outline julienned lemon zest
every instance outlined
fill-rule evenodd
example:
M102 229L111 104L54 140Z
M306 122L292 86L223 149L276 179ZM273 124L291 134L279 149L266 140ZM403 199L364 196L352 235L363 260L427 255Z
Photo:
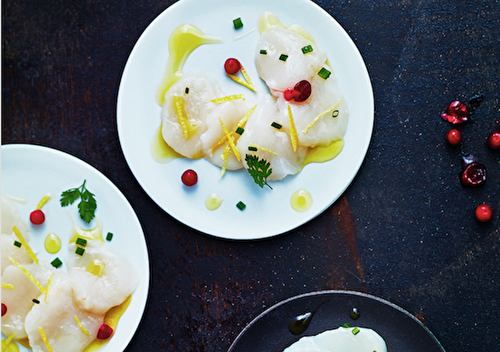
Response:
M234 75L226 73L232 80L244 86L257 93L259 92L254 88L252 84L250 84L247 82Z
M250 78L250 77L247 72L244 68L245 67L241 66L240 69L244 78L248 84L252 86L253 88L253 84Z
M219 118L221 125L231 148L238 161L241 161L241 157L240 154L235 145L233 139L231 135L226 128L223 123L221 119Z
M278 153L273 151L266 148L255 145L250 145L253 147L259 150L265 151L272 154L277 155L278 155Z
M227 144L223 152L222 156L223 162L222 169L221 173L220 178L222 178L226 171L229 158L229 153L231 149L230 145L228 144Z
M44 332L42 327L40 327L38 328L43 341L49 352L54 352L47 338L47 337Z
M14 339L15 335L16 334L12 334L8 336L7 339L3 340L1 344L1 351L3 352L11 342Z
M319 120L319 118L335 109L335 108L343 102L343 99L336 104L316 117L306 128L303 132L304 135L307 134L308 130Z
M49 194L48 194L42 198L38 204L36 208L36 210L38 210L42 209L42 207L53 197Z
M9 260L21 270L35 285L39 288L42 293L45 293L46 291L46 290L30 273L21 265L11 257L9 255Z
M294 152L297 152L298 146L298 137L292 114L291 108L289 104L287 104L288 109L289 125L290 136L292 145Z
M239 127L243 128L246 123L248 119L251 115L257 106L256 104L255 106L250 109L240 120L237 125L235 130ZM225 134L216 144L212 149L212 151L216 150L222 146L226 141L227 140L227 136Z
M244 95L242 94L236 94L234 95L230 95L223 97L210 100L210 102L217 104L230 101L241 99L244 100Z
M90 336L89 332L87 331L81 323L76 314L74 317L76 322L77 322L79 326L82 331L86 336Z
M29 246L27 242L24 238L23 236L16 226L13 226L13 230L19 240L26 250L28 254L33 260L36 264L39 264L38 258Z
M183 98L179 96L175 96L173 97L178 119L179 125L181 126L185 139L189 139L194 131L194 130L187 116L187 114L185 110L185 102Z
M45 288L44 297L44 302L47 303L49 302L47 302L47 298L49 290L49 289L52 279L54 275L54 274L53 272L49 278L46 289Z
M5 283L2 282L1 285L2 288L14 290L15 289L14 285Z

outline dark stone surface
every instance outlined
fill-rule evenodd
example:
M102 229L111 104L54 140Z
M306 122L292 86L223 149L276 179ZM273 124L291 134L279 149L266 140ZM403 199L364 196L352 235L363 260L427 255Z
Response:
M373 139L362 169L344 195L317 219L288 234L270 240L245 243L218 240L189 230L158 208L142 190L128 168L119 145L116 124L116 98L121 73L133 45L147 25L174 1L148 2L37 0L2 1L2 143L31 143L53 147L79 157L103 172L127 197L138 214L150 245L152 278L149 305L140 328L127 351L225 351L244 326L267 307L297 294L324 289L349 289L368 293L384 298L421 317L448 351L496 351L500 348L499 325L500 153L486 148L485 140L490 131L499 127L500 97L500 3L496 0L470 2L450 0L380 1L315 1L336 18L354 40L364 58L373 82L376 112ZM443 139L450 126L438 116L448 103L456 99L466 99L483 92L486 98L474 115L474 122L459 126L464 136L463 149L449 147ZM464 189L458 181L461 153L473 153L489 170L489 180L481 189ZM495 218L487 224L478 223L472 215L477 204L490 203Z

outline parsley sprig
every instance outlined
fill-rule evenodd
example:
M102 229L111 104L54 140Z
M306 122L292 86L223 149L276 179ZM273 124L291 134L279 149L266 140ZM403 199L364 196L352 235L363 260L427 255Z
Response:
M272 187L267 183L267 179L272 173L272 168L270 168L270 163L264 159L260 159L255 155L246 154L245 159L247 163L248 167L248 171L255 181L261 188L265 185L272 189Z
M86 181L85 179L83 183L80 187L66 190L67 191L62 192L60 202L61 206L64 207L74 203L76 200L80 199L78 206L80 216L85 222L89 223L94 218L97 205L94 195L85 187Z

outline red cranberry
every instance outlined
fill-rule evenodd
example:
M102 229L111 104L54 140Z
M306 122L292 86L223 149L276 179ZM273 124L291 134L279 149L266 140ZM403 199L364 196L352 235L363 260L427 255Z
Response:
M113 329L109 326L105 324L102 324L99 329L97 335L97 339L101 339L102 340L110 338L113 333Z
M308 99L311 94L311 84L306 80L302 80L295 85L294 88L288 88L288 89L284 91L284 98L288 101L294 100L297 102L302 102Z
M445 110L441 115L443 119L451 123L456 124L462 123L468 121L470 114L469 110L466 105L462 102L458 101L454 101L447 106Z
M32 224L37 225L39 225L43 223L45 219L45 216L42 210L37 209L30 213L30 220Z
M196 184L198 179L197 174L194 170L188 169L182 175L181 179L184 185L188 186L192 186Z
M486 167L483 165L474 161L466 166L462 172L460 178L462 185L466 187L478 187L484 184L486 180L487 176Z
M227 73L233 75L240 71L241 67L241 66L240 62L236 59L232 58L230 58L225 61L224 68L226 72Z
M448 143L449 144L453 146L458 146L462 142L462 138L461 133L459 130L455 129L452 129L448 131L446 135L446 140Z
M475 210L475 215L477 220L481 222L487 222L491 220L493 215L493 213L492 209L489 205L485 204L480 204L482 205L477 206Z
M490 148L493 149L500 149L500 130L495 130L490 133L487 139L487 143Z
M7 307L3 302L1 305L1 316L3 317L7 312Z

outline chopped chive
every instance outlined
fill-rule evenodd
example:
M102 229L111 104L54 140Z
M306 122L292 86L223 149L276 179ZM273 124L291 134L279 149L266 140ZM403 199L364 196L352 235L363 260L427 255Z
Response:
M244 131L245 130L241 127L238 127L235 132L240 135L242 135Z
M334 110L332 113L332 117L334 118L338 117L339 114L339 110Z
M185 90L185 94L188 94L189 92L189 87L186 87Z
M358 327L355 327L352 331L353 334L355 335L359 333L360 331Z
M17 241L14 241L14 244L15 246L20 248L22 245L22 243Z
M276 122L274 122L270 125L273 127L279 130L280 129L282 128L282 125Z
M107 241L111 241L111 240L113 237L113 233L109 232L108 231L106 238Z
M31 300L34 302L32 303L39 304L40 304L40 301L36 299Z
M54 259L51 263L51 265L55 267L55 268L59 268L62 264L61 260L58 258Z
M281 54L279 58L279 60L284 61L286 61L288 57L289 56L285 54Z
M260 49L260 54L265 55L267 55L267 50L262 49L261 51Z
M248 150L251 151L257 151L257 148L252 146L248 146Z
M330 71L324 68L321 68L321 69L318 73L319 76L326 80L330 75L331 73Z
M308 45L304 47L300 50L302 50L303 54L305 54L309 53L313 51L313 49L311 45Z
M243 210L247 207L246 206L243 202L239 201L236 206L237 206L238 209Z
M350 325L352 324L346 323L341 327L346 328L348 328L352 326Z
M81 256L84 254L85 250L84 248L80 247L78 247L75 252L77 254Z
M81 245L81 246L85 247L87 243L87 240L82 238L77 238L76 243L77 245Z
M241 18L239 18L241 17L237 18L233 20L233 24L235 29L239 29L243 27L243 24Z

